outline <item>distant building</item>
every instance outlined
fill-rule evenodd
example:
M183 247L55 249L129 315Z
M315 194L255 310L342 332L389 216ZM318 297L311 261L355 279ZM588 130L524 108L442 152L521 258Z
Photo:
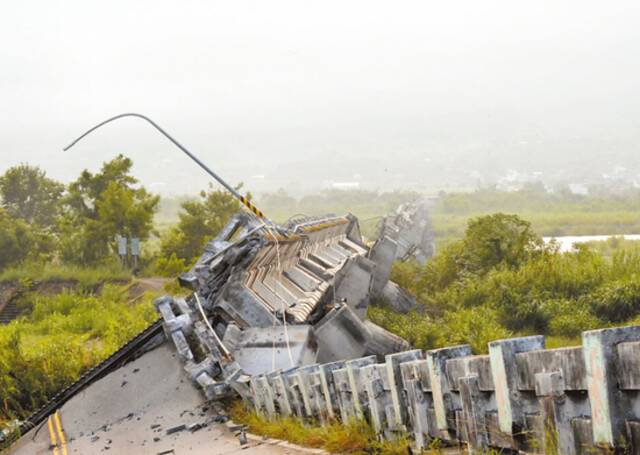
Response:
M581 195L588 195L589 191L587 186L585 184L579 183L569 183L568 186L569 189L572 194Z
M353 189L358 189L360 186L360 182L332 182L331 184L331 188L338 189L346 189L344 190Z
M529 173L522 173L516 170L509 169L504 176L499 179L496 184L496 188L501 191L505 191L509 192L522 190L525 185L539 183L542 181L543 173L540 171L536 171ZM545 189L548 189L545 184Z

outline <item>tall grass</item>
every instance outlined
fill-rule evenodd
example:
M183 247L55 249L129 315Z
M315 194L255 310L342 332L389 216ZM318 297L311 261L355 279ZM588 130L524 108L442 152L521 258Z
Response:
M42 281L65 280L76 282L81 286L87 288L105 282L125 281L131 279L131 273L116 262L100 266L92 267L84 267L76 265L48 263L27 262L18 266L3 270L0 274L0 282L9 281Z
M230 415L235 422L248 426L250 432L267 437L285 440L303 446L323 449L332 453L349 454L358 454L405 455L410 452L410 440L406 436L398 438L394 441L380 441L372 427L364 420L356 420L343 424L336 421L323 426L313 422L305 423L294 417L279 417L273 420L262 417L238 400L230 408ZM425 453L440 453L439 450Z
M32 296L33 311L27 316L0 327L0 422L18 418L23 418L43 404L54 394L77 379L84 372L110 355L135 334L142 330L157 318L151 302L152 296L148 295L134 303L128 303L128 295L121 287L106 285L99 296L94 296L66 291L53 297Z

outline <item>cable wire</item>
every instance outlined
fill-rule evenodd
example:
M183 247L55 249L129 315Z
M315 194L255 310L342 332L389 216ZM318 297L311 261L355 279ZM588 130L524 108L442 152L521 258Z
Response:
M275 243L276 253L276 270L277 274L275 290L276 297L280 299L283 319L283 326L286 345L291 367L293 368L295 365L291 351L286 314L285 301L280 295L278 291L278 284L283 287L284 287L281 281L281 274L282 272L281 267L279 243L277 236L272 233L270 229L265 230L271 235ZM275 370L275 333L274 331L272 351L272 370ZM275 327L275 320L274 325Z
M224 345L211 325L205 313L202 305L198 296L197 292L194 294L196 302L202 317L204 321L208 328L211 332L226 358L230 360L230 354L228 350Z

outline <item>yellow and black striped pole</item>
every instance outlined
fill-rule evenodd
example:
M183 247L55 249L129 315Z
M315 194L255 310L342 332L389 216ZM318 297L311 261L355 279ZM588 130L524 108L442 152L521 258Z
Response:
M267 218L262 211L258 209L255 205L251 203L251 201L244 196L243 195L239 195L239 199L242 204L253 213L258 217L263 219L268 220Z
M87 131L76 139L69 145L62 150L66 151L72 147L83 138L92 132L106 124L118 119L125 117L135 117L143 119L149 123L162 134L194 161L204 170L224 187L248 209L256 216L262 219L269 225L274 225L267 216L234 188L226 182L198 158L151 119L143 115L135 113L123 113L108 119L98 124Z

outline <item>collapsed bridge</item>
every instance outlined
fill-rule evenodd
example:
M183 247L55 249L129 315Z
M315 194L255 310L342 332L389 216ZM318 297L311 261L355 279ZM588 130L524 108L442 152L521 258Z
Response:
M405 342L365 319L366 307L374 296L386 298L391 306L402 312L412 306L411 298L388 278L392 260L412 258L423 262L432 244L426 225L416 228L424 218L424 200L404 206L381 223L380 237L370 249L362 242L356 219L350 216L295 220L285 227L292 235L283 238L274 233L250 234L257 227L242 217L235 218L209 246L195 268L179 278L195 292L187 299L162 298L155 303L164 317L165 331L173 340L192 378L210 399L238 393L264 417L295 416L305 421L325 423L334 420L366 419L383 439L393 439L408 433L416 450L426 449L434 439L478 454L492 449L507 453L587 454L596 452L640 453L640 327L611 328L583 333L583 346L547 350L542 335L494 341L488 345L489 355L475 355L467 344L428 351L410 350ZM205 353L198 360L196 351Z
M20 425L23 436L13 449L16 454L47 453L53 446L43 428L54 415L60 421L70 443L84 453L93 453L104 438L111 442L100 450L123 450L121 446L136 447L136 453L155 453L149 441L164 443L154 432L160 423L149 418L180 422L186 412L190 415L200 414L205 420L191 426L200 429L217 417L207 403L214 399L238 394L248 400L252 395L251 381L254 376L272 371L371 355L381 360L386 354L409 349L405 341L366 320L366 308L373 298L388 295L392 304L406 309L415 303L412 298L389 280L392 261L432 249L433 236L423 234L430 226L424 210L416 210L423 201L401 207L385 221L381 236L371 247L362 238L357 218L351 215L294 219L284 227L276 228L242 212L234 216L217 237L207 244L204 253L192 270L179 277L180 283L190 291L187 297L162 297L155 302L161 318L57 395ZM205 439L188 436L184 446L207 448ZM199 388L209 400L193 394Z
M640 453L640 327L613 328L583 333L583 346L545 350L543 337L530 337L490 342L488 355L474 355L467 345L427 351L411 350L405 341L365 319L367 307L373 299L384 299L396 311L408 311L416 300L389 279L393 260L414 259L422 264L435 250L428 214L431 201L423 199L404 205L381 223L379 237L371 247L363 241L357 219L351 215L296 219L281 227L273 224L253 204L147 116L128 112L111 118L89 129L65 150L101 126L127 116L146 120L242 203L252 215L237 214L208 246L193 269L180 277L180 283L191 292L187 297L163 297L154 302L161 318L53 398L18 427L23 436L11 449L12 454L81 453L212 453L231 453L235 451L216 423L225 419L212 404L217 399L238 394L264 416L289 415L316 421L367 419L381 438L392 439L407 433L419 451L435 440L467 447L470 453L496 449L506 453Z
M238 213L207 246L205 252L193 268L179 278L181 284L194 292L186 298L162 297L154 303L163 317L165 333L173 341L193 380L201 386L208 398L221 398L233 392L249 397L251 376L277 370L372 355L378 358L409 348L407 342L365 319L368 306L373 297L389 295L396 305L406 305L407 297L396 290L389 294L391 263L399 256L406 257L410 251L424 251L422 228L415 232L399 227L388 234L388 227L381 229L381 236L370 249L362 238L357 219L351 215L293 219L281 230L269 229L257 219ZM406 217L406 227L412 228L418 223Z
M488 345L489 355L475 355L468 346L453 346L424 352L366 320L366 308L373 298L387 298L390 305L402 312L413 306L412 298L388 279L393 260L412 258L423 261L419 254L432 248L432 236L414 226L424 219L418 202L404 206L381 224L381 235L371 247L362 240L357 219L351 215L294 219L281 231L267 228L254 218L238 213L209 245L193 269L179 277L182 285L190 290L187 297L161 297L155 304L162 318L34 414L22 427L25 434L12 449L13 454L51 453L52 447L46 429L47 418L62 422L69 447L86 454L109 450L113 453L208 453L222 448L223 433L213 424L221 418L210 404L220 398L239 395L265 417L294 416L310 423L366 419L384 440L408 434L416 451L426 448L435 440L473 452L576 454L609 453L640 453L640 327L611 328L584 333L582 346L546 350L543 336L498 340Z
M365 319L367 306L374 296L386 298L391 306L402 312L412 306L411 298L388 278L393 260L413 258L423 262L432 244L424 219L424 200L404 206L381 223L380 236L370 249L363 242L353 216L295 220L286 226L288 238L269 231L256 235L254 222L239 215L208 245L207 251L193 269L179 279L195 293L188 299L161 298L155 303L163 316L166 334L172 338L189 374L211 400L236 392L265 417L288 416L324 423L334 420L366 419L382 438L393 439L408 433L416 450L426 449L434 439L479 453L494 449L507 453L587 454L596 451L640 453L640 327L605 329L583 333L583 346L545 350L544 337L538 336L500 340L488 344L489 355L474 355L467 344L428 351L410 350L405 342Z

